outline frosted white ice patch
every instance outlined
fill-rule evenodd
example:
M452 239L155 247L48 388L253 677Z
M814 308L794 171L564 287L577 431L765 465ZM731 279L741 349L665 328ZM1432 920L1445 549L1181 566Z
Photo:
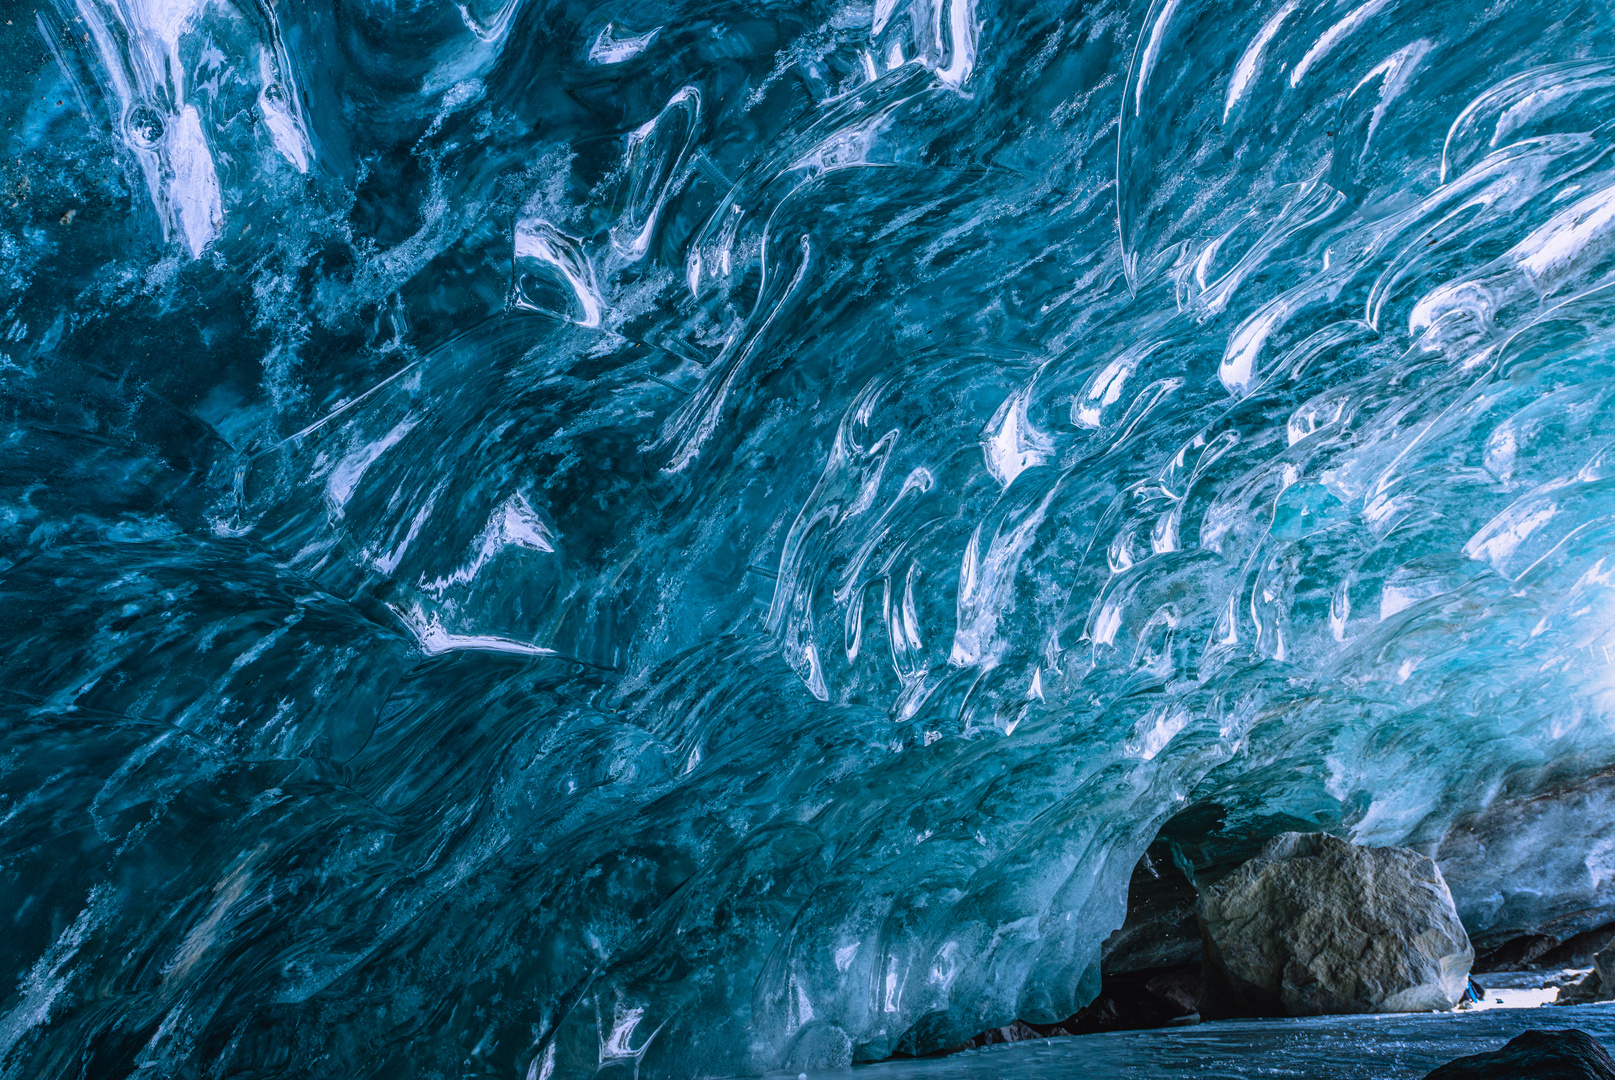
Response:
M1107 415L1119 401L1127 381L1147 354L1140 356L1136 349L1129 349L1111 361L1091 378L1084 390L1072 403L1071 413L1073 424L1096 431L1103 426Z
M459 10L464 24L481 42L492 43L502 40L508 32L522 0L504 0L492 3L470 0L470 2L457 2L456 6Z
M1459 281L1434 289L1415 304L1409 316L1409 332L1415 339L1444 319L1457 313L1462 313L1483 322L1489 322L1499 303L1490 288L1478 281Z
M878 37L885 29L896 8L898 0L876 0L872 10L871 27L871 37Z
M277 151L300 172L306 173L312 154L312 148L295 101L281 82L270 54L267 49L259 49L259 74L262 88L258 96L258 105Z
M1607 255L1615 244L1615 185L1585 197L1562 211L1530 234L1508 253L1508 257L1541 289L1546 290L1584 265Z
M811 1000L808 996L804 982L793 973L789 978L788 982L790 993L790 1006L786 1023L787 1031L794 1032L813 1020L815 1015Z
M260 94L259 103L274 145L284 158L301 172L307 173L310 156L308 144L299 124L273 97L267 96L270 91L267 87L265 92Z
M179 39L191 26L203 5L203 0L148 0L143 4L138 1L129 8L130 22L142 27L166 47L166 55L160 59L165 60L170 68L169 77L175 87L183 88L184 82L183 66L178 54ZM147 56L155 68L160 64L159 58Z
M1048 436L1032 427L1025 416L1031 389L1025 387L1006 398L988 424L988 432L982 443L987 469L1005 489L1026 469L1043 464L1053 452L1053 445Z
M220 187L210 149L202 129L200 116L193 106L187 105L180 112L169 130L167 145L168 157L173 176L171 191L174 206L192 257L196 258L218 234L223 222Z
M1517 501L1495 517L1466 543L1464 550L1466 557L1487 563L1503 576L1513 579L1523 567L1516 565L1515 554L1519 549L1553 521L1558 513L1557 500L1545 493L1534 493Z
M11 1052L30 1030L48 1023L55 1002L78 974L70 965L93 930L105 920L110 904L105 887L98 886L90 891L88 902L71 924L59 934L52 944L18 983L18 1002L0 1021L0 1062L4 1062Z
M930 982L946 992L955 980L960 970L959 954L959 943L955 941L947 941L938 951L930 969Z
M946 64L936 69L937 76L943 83L956 88L962 85L973 69L976 56L976 39L975 0L941 0L936 9L936 35L940 53L948 58Z
M553 1077L556 1052L556 1043L552 1040L541 1054L535 1056L530 1064L526 1074L525 1080L549 1080Z
M647 1035L638 1048L632 1046L633 1035L643 1020L645 1010L641 1007L624 1008L620 1003L614 1006L611 1033L600 1036L599 1063L603 1066L615 1061L633 1060L638 1062L660 1031L660 1026Z
M1107 601L1096 618L1092 639L1095 645L1112 645L1120 628L1122 615L1121 608L1113 601Z
M643 34L618 37L613 23L607 23L594 40L589 49L588 58L591 63L598 65L611 65L623 63L635 57L651 46L662 32L662 27L657 27Z
M982 531L979 525L973 535L962 562L955 614L955 630L948 663L960 667L982 664L989 667L997 665L1002 644L997 633L1000 619L1013 610L1013 589L1020 562L1044 520L1055 492L1052 486L1013 528L995 531L983 555L980 550Z
M522 494L517 493L504 501L492 514L474 544L475 549L471 561L446 577L422 583L423 590L439 598L451 586L470 583L492 559L507 548L516 547L543 553L554 553L554 534Z
M1219 368L1219 379L1230 393L1240 396L1248 394L1256 378L1256 359L1271 334L1282 325L1291 313L1288 298L1279 297L1245 320L1231 336Z
M1190 718L1187 712L1179 709L1153 711L1141 720L1128 747L1130 753L1145 761L1153 760L1171 741L1174 737L1186 728Z
M1396 52L1369 71L1352 90L1354 94L1377 79L1381 80L1379 99L1373 108L1370 122L1363 136L1365 144L1373 138L1393 102L1411 83L1413 74L1433 47L1429 40L1419 39ZM1328 256L1326 251L1326 270Z
M416 639L419 646L426 655L437 655L454 651L489 652L529 656L555 656L555 650L501 636L453 633L445 629L437 615L422 612L418 607L400 611L395 608L395 612Z
M661 213L681 177L684 164L697 135L702 116L702 99L699 89L692 85L677 90L656 117L629 134L624 160L624 172L628 180L627 208L609 234L613 249L627 261L638 261L647 254Z
M327 498L335 516L340 517L356 486L368 468L384 453L409 434L419 422L419 417L412 414L395 424L382 438L351 451L333 469L327 483Z
M1167 30L1181 0L1166 0L1152 26L1138 64L1135 92L1134 112L1143 115L1142 100L1145 88L1158 61L1164 45Z
M1600 890L1608 882L1615 879L1615 838L1606 838L1595 842L1585 857L1584 862L1593 890Z
M1388 6L1391 0L1368 0L1327 29L1304 55L1293 70L1290 77L1290 86L1295 89L1314 65L1321 61L1343 40L1360 28L1365 22Z
M1046 700L1042 683L1041 668L1035 668L1026 696L1028 700L1036 700L1042 702Z
M396 571L410 547L420 535L430 518L437 499L448 485L446 476L432 490L422 505L417 508L404 535L385 555L366 548L364 553L370 560L371 566L381 575L390 576Z
M1285 22L1298 6L1299 0L1288 0L1264 25L1237 62L1226 96L1223 117L1225 123L1236 106L1245 95L1258 70L1267 47ZM1200 280L1203 289L1204 278L1202 273Z
M513 253L516 305L534 310L554 310L538 292L539 280L547 278L557 281L567 294L566 311L555 311L581 326L593 328L601 325L604 305L592 263L582 249L581 243L542 218L527 218L518 222L514 230Z

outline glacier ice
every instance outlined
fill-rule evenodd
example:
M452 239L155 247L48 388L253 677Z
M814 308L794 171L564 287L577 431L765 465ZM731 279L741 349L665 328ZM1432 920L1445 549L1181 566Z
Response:
M1143 0L690 2L55 0L0 27L3 468L0 814L9 945L0 984L0 1075L694 1077L840 1065L944 1047L1014 1019L1061 1020L1098 991L1100 945L1122 920L1130 875L1151 844L1208 878L1282 831L1321 830L1434 855L1478 944L1615 921L1609 774L1615 755L1615 15L1591 0Z

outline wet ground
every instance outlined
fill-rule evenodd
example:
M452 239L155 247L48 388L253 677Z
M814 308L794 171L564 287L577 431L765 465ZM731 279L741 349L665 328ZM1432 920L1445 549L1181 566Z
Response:
M1337 1080L1417 1080L1435 1067L1456 1057L1493 1050L1526 1029L1581 1028L1615 1049L1615 1003L1572 1007L1507 1008L1440 1014L1418 1014L1208 1022L1197 1026L1050 1039L989 1047L940 1059L890 1063L813 1073L810 1080L855 1076L860 1080L1141 1080L1186 1076L1223 1080L1286 1077Z

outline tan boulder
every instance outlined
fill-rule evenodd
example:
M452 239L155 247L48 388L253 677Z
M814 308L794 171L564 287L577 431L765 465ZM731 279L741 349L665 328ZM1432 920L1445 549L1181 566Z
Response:
M1201 1012L1206 1017L1340 1014L1439 1011L1453 1008L1464 994L1474 954L1440 870L1430 858L1408 849L1358 847L1330 835L1289 833L1273 838L1260 854L1221 881L1202 890L1199 906L1205 948L1205 992Z

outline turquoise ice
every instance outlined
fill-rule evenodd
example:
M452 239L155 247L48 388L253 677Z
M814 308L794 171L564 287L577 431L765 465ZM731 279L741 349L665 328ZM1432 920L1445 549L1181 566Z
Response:
M547 3L536 0L53 0L0 26L0 589L0 912L0 1076L687 1078L820 1068L945 1047L993 1025L1065 1018L1097 992L1101 942L1121 923L1129 878L1146 850L1211 875L1278 831L1313 828L1435 855L1478 944L1614 921L1615 588L1615 15L1585 0L1113 0Z

